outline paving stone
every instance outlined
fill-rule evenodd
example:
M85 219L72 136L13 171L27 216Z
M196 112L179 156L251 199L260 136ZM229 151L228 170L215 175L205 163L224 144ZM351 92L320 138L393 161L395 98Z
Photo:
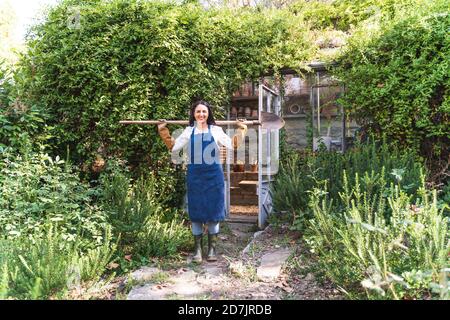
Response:
M222 267L221 267L217 265L209 265L209 264L203 267L203 269L204 273L209 275L212 276L220 276L223 274Z
M152 283L150 283L143 286L133 288L129 293L126 300L164 300L167 295L168 295L174 292L171 289L166 287L158 286Z
M189 270L180 274L175 277L171 278L171 280L174 284L171 289L175 294L183 296L185 298L189 298L203 293L206 291L200 285L197 281L198 273L192 270Z
M127 298L131 300L202 299L258 299L262 300L269 299L281 299L288 293L293 297L305 299L328 297L327 293L317 293L313 275L309 275L303 279L296 281L292 287L283 285L280 280L281 269L293 250L281 247L277 249L278 237L282 237L277 233L272 233L268 226L263 232L254 233L254 225L232 223L230 227L232 234L248 233L247 239L251 240L244 251L250 252L253 245L256 251L249 257L236 255L242 252L240 248L236 253L231 250L230 256L220 255L220 259L216 262L204 262L195 266L186 266L168 271L168 280L163 284L147 283L142 286L143 282L151 280L156 272L162 272L158 268L144 267L132 273L131 277L141 283L131 290ZM257 276L261 281L248 283L248 273L247 266L256 267L258 263L258 258L260 263L257 269ZM229 249L236 245L235 237L226 235L229 240L221 239L223 247ZM238 241L243 241L240 236Z
M175 282L190 282L195 281L198 274L197 272L188 269L184 272L181 272L179 273L175 276L170 279L174 281Z
M262 235L262 233L263 235L265 231L264 230L262 231L258 231L254 233L253 238L255 239Z
M218 285L224 281L224 273L222 267L221 267L217 265L207 265L203 267L203 272L200 273L197 277L197 282L205 286Z
M161 285L150 283L141 287L133 288L128 295L127 300L158 300L167 299L169 296L174 295L180 296L180 298L191 298L197 295L203 294L206 290L196 281L198 274L192 270L188 270L185 272L181 272L169 278L167 284Z
M191 282L185 283L181 282L180 283L176 283L171 289L173 292L179 296L181 296L184 298L191 298L204 293L207 291L198 284L199 283Z
M153 267L143 267L131 273L131 278L136 281L141 282L150 281L154 274L155 274L162 271L160 269Z
M261 259L261 264L257 270L257 277L261 280L266 282L275 280L280 274L282 266L289 256L292 250L284 248L282 248L273 252L265 254Z

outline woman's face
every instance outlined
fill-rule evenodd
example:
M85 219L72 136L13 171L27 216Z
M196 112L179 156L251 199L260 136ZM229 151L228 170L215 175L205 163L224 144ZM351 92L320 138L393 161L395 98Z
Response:
M208 115L208 109L205 105L201 104L200 104L198 105L197 105L194 111L194 118L198 125L204 125L207 123Z

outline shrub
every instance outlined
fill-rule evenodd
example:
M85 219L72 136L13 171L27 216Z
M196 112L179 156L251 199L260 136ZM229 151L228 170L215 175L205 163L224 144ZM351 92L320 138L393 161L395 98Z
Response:
M172 186L166 182L158 181L158 176L153 173L143 176L135 181L128 177L126 173L116 170L114 174L106 174L102 176L101 183L103 191L101 199L104 207L110 212L109 221L113 227L114 236L119 240L119 249L122 254L135 254L143 257L173 255L180 249L190 244L190 232L181 218L179 211L170 206L169 196L172 191Z
M103 235L107 222L107 213L94 203L97 191L85 183L81 182L77 174L70 165L57 157L53 159L45 154L29 154L31 155L19 156L5 155L0 164L0 229L0 235L9 239L20 237L28 237L35 240L41 236L42 226L49 221L59 225L59 231L65 241L78 243L81 248L88 247L93 248L103 241Z
M303 230L305 220L311 217L311 211L309 207L309 193L315 188L322 188L326 187L331 199L334 199L333 205L339 210L345 205L338 195L343 189L344 185L343 172L347 172L349 179L349 185L354 186L356 174L361 178L361 190L375 193L392 183L402 182L402 189L409 194L415 194L420 186L420 176L424 166L412 154L402 151L394 146L389 144L385 141L379 142L373 141L367 144L361 144L343 154L338 152L298 153L291 153L281 165L281 169L273 186L273 203L276 211L287 211L292 214L297 229Z
M187 108L194 97L201 96L218 106L215 110L217 117L224 113L222 107L241 82L248 78L259 77L261 73L270 68L289 65L293 67L297 66L315 51L306 35L306 29L299 25L292 16L283 11L247 9L237 10L211 8L207 10L196 4L180 4L164 1L142 1L136 0L90 1L66 0L50 10L45 22L33 27L28 43L29 51L21 63L19 84L27 104L35 104L50 114L48 124L55 127L51 143L57 147L56 153L61 155L69 144L72 157L79 162L85 161L100 153L105 159L113 155L126 160L132 164L144 163L154 165L165 150L157 135L155 128L150 126L124 126L117 123L122 119L187 118ZM76 20L74 24L68 23L71 16Z
M46 146L47 139L51 137L51 128L45 124L47 117L43 110L39 109L36 105L27 106L21 100L15 84L14 77L11 66L7 66L0 58L0 152L8 151L9 152L19 152L24 153L32 151L38 152L41 146Z
M447 184L447 185L444 186L439 195L439 202L440 206L444 211L445 215L448 217L450 217L450 180Z
M7 240L0 240L0 269L2 273L0 280L0 297L5 298L34 299L63 298L66 292L76 285L80 285L85 281L97 281L103 273L115 250L115 246L111 242L110 228L106 229L102 243L91 249L81 251L77 243L66 241L64 230L60 230L58 226L49 224L42 226L41 232L43 237L35 239L21 237Z
M337 284L352 294L361 294L364 288L368 298L422 298L430 294L431 281L439 282L440 275L448 265L447 257L449 252L448 219L443 216L442 211L438 209L436 191L430 196L423 181L417 197L409 195L397 185L392 184L390 188L383 188L377 192L362 191L360 178L356 175L354 185L350 186L344 173L345 185L340 197L346 206L338 212L332 204L332 200L327 193L316 188L311 194L311 206L313 210L313 218L309 223L307 242L319 259L320 264L327 275ZM390 217L385 218L384 212L387 205L392 213Z
M181 218L176 218L167 222L162 222L156 217L150 217L145 224L142 237L142 243L139 251L146 256L171 256L179 253L179 250L188 248L191 244L192 233Z
M346 92L340 100L354 118L369 130L379 136L385 135L393 141L422 155L429 163L428 167L438 174L431 177L438 182L446 175L439 174L443 166L447 165L450 147L450 139L449 78L448 74L450 51L448 43L448 29L450 25L447 7L443 1L434 1L435 5L431 7L425 6L431 10L424 13L421 7L410 10L408 14L400 16L381 25L379 32L375 36L367 38L367 34L362 34L363 41L356 36L351 40L347 50L341 54L336 74L346 86Z

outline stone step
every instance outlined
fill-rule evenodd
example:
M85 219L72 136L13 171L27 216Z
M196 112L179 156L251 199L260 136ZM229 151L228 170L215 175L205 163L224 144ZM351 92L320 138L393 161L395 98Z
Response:
M242 215L230 214L225 220L225 221L233 223L248 223L257 224L258 220L258 216L257 215L255 216Z
M230 205L230 213L236 215L242 215L257 216L258 214L259 209L257 205L232 205L234 204Z

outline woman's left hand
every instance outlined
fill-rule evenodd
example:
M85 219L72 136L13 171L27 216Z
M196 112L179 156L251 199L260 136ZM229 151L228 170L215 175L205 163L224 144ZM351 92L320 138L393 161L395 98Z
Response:
M238 119L236 123L236 124L238 128L247 129L247 125L243 122L246 121L242 119Z

